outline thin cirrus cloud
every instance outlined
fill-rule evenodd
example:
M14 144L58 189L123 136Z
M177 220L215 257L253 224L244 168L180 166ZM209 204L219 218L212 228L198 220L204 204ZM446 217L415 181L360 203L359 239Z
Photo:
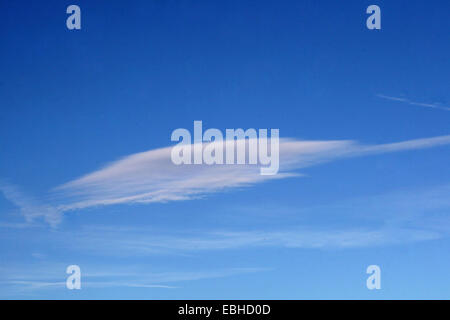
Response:
M386 153L429 148L450 144L450 135L376 145L365 145L349 140L309 141L290 139L280 139L279 149L280 159L280 172L275 175L261 175L259 165L174 165L171 160L171 147L161 148L130 155L114 162L98 170L66 183L51 190L51 205L42 204L21 194L18 189L5 183L0 183L0 189L6 197L18 206L27 220L31 221L41 215L52 225L58 224L64 212L98 206L131 203L149 203L187 200L202 197L208 194L238 187L250 186L271 180L299 176L296 170L340 159Z
M441 214L450 208L450 184L430 188L408 189L377 195L344 199L337 202L309 207L270 207L270 203L262 208L251 207L261 216L268 212L276 213L277 221L280 216L289 223L273 227L274 216L250 230L238 228L239 230L221 229L202 231L198 230L192 231L173 228L160 230L147 226L111 226L89 225L75 231L67 230L62 231L57 229L48 234L47 228L37 227L33 230L16 229L14 233L5 233L4 238L10 237L11 241L17 237L34 233L33 244L40 248L51 247L55 242L72 252L88 252L95 255L122 257L168 254L189 254L197 252L223 250L233 250L249 248L312 248L316 249L337 248L351 248L401 244L422 241L434 240L448 237L450 233L449 220ZM317 218L322 222L325 215L329 217L330 213L339 216L339 222L329 222L327 226L314 224ZM249 212L249 208L231 207L230 211L239 216ZM32 254L36 261L42 261L45 254L38 252ZM352 221L352 227L342 227L342 221ZM267 230L267 221L271 227Z
M6 199L14 204L19 208L21 213L26 218L26 223L0 223L0 227L19 228L28 228L33 225L33 219L40 217L44 217L47 222L52 225L57 225L61 220L61 211L55 207L50 205L41 203L39 200L25 194L16 186L4 181L0 181L0 191Z
M303 248L314 249L337 248L350 248L380 246L390 244L400 244L438 239L447 236L445 232L432 229L426 230L397 226L390 226L375 228L366 228L338 229L334 228L322 229L298 226L294 228L284 229L273 231L263 230L241 231L222 231L206 232L199 234L174 234L168 235L148 234L148 229L138 227L131 232L124 232L116 228L109 231L96 229L79 231L76 237L68 235L72 245L97 254L120 256L140 256L170 253L174 254L178 253L183 254L191 252L223 250L264 247L269 248ZM91 243L96 243L96 247L92 247Z
M408 189L373 196L352 198L324 205L309 207L297 207L271 208L265 205L263 209L254 207L260 217L265 211L276 212L277 217L282 216L289 221L288 228L286 225L275 228L272 223L269 231L265 223L251 230L210 230L203 232L189 232L185 230L164 230L163 232L143 226L138 227L114 226L86 226L74 233L54 231L53 236L57 234L59 243L66 243L69 248L79 248L97 254L120 256L136 255L140 256L165 253L185 253L201 251L236 249L253 247L322 248L347 248L400 244L421 241L433 240L446 237L450 234L449 220L441 214L450 208L450 184L430 188ZM329 223L326 228L309 223L322 216L329 216L330 212L340 217L340 221L352 221L352 228L343 228L341 224ZM231 207L231 211L240 216L244 213L248 213L248 208ZM298 220L289 215L290 211L303 218ZM45 236L40 237L41 241L53 241Z
M431 103L417 102L410 100L406 98L389 96L381 94L378 94L377 96L384 99L394 101L406 103L410 105L418 106L423 107L437 109L448 111L450 111L450 107L447 107L437 103Z
M83 277L82 288L97 288L120 287L176 289L180 287L178 284L182 282L209 279L229 277L244 274L269 271L271 269L265 268L250 267L244 268L230 268L213 270L150 272L147 270L132 270L126 271L120 270L116 272L89 272L89 270L105 270L111 266L87 266L82 269L88 271L83 273ZM66 281L61 281L61 274L60 270L64 270L66 266L60 265L56 268L47 264L41 264L24 267L1 269L4 278L0 282L0 287L5 287L18 290L17 293L25 293L29 291L47 289L64 289L66 285Z

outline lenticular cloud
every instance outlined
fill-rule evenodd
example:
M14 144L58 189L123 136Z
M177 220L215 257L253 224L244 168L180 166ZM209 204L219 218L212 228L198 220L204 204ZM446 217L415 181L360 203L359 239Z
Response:
M450 136L442 136L432 138L420 139L388 144L374 145L361 145L353 141L344 140L336 141L305 141L290 139L280 139L279 149L280 155L280 172L275 175L260 175L259 165L208 165L204 164L176 165L171 161L171 147L157 149L130 155L114 162L103 168L62 185L53 190L55 200L59 203L57 207L60 212L100 205L109 205L125 203L144 203L186 200L231 188L248 186L274 179L280 179L299 175L295 170L342 158L426 148L442 145L450 143Z

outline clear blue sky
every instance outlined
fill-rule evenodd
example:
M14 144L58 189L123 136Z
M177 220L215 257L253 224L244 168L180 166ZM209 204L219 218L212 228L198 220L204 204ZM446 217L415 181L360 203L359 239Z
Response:
M0 298L121 299L306 299L335 298L382 299L450 298L450 143L450 25L448 1L132 1L19 1L1 1L0 5ZM187 199L80 206L78 200L103 200L130 194L138 187L164 192L162 184L143 181L147 172L137 171L119 181L100 178L92 183L76 180L88 174L102 173L107 164L131 165L119 159L135 154L171 146L170 135L175 128L193 129L193 120L202 120L204 128L280 128L280 137L311 141L341 141L346 152L348 139L359 151L370 145L382 151L337 159L333 150L315 162L292 170L301 176L205 190L194 197L184 189L177 194ZM72 263L81 266L82 290L65 289L66 267ZM367 30L365 9L373 3L381 7L382 30ZM66 29L66 7L71 4L80 5L82 30ZM366 289L366 267L373 264L380 265L382 290ZM61 205L74 205L71 210L61 210ZM172 177L176 186L184 177Z

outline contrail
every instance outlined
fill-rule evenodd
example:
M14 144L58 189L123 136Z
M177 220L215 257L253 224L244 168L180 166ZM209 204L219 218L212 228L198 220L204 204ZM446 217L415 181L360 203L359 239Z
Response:
M439 109L441 110L450 111L450 108L439 104L427 103L415 102L410 100L406 98L395 97L379 94L376 96L384 99L406 103L412 105L430 108Z

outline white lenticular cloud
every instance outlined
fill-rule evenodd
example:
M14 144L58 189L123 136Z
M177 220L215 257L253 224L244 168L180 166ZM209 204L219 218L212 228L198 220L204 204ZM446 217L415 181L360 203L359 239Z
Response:
M259 166L255 165L175 165L171 160L171 147L157 149L131 155L114 162L103 168L55 188L55 197L60 203L56 209L61 212L101 205L109 205L125 203L141 203L162 202L193 199L209 193L218 192L226 189L253 185L270 180L298 176L293 170L308 167L342 158L426 148L450 144L450 136L412 140L395 143L376 145L361 145L353 141L342 140L338 141L304 141L289 139L280 139L280 172L276 175L260 175Z
M210 165L206 164L176 165L171 160L172 146L129 155L98 170L66 183L50 191L50 202L42 203L33 198L27 197L14 186L0 181L0 193L17 206L28 223L41 216L50 224L55 226L59 223L63 212L97 206L131 203L146 203L188 200L203 197L209 194L239 187L246 187L271 180L302 176L296 170L340 159L436 147L450 144L450 135L377 145L362 145L349 140L309 141L289 139L279 139L279 173L274 175L260 175L260 164L216 164Z

